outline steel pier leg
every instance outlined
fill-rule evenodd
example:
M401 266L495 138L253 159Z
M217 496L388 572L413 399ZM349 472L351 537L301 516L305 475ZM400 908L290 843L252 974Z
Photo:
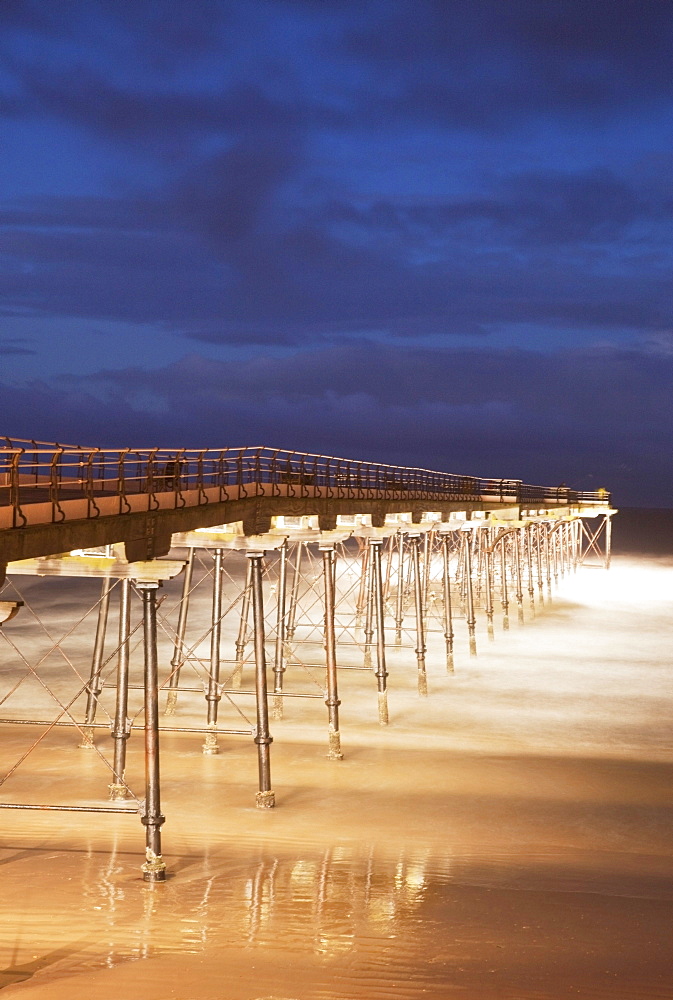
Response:
M235 647L236 651L235 656L236 660L235 667L232 677L232 688L240 688L242 680L243 663L247 636L251 586L251 564L247 563L246 577L241 610L241 615L239 629Z
M356 628L360 625L363 612L366 606L365 603L367 592L368 566L369 560L369 549L368 540L365 540L361 556L361 573L359 589L356 607Z
M554 581L557 585L559 576L559 529L557 529L553 532L552 539L553 565Z
M485 551L485 580L486 598L485 611L487 619L487 631L488 639L493 641L495 637L494 632L494 617L493 594L493 554L489 544Z
M274 694L272 705L271 715L274 720L279 720L283 718L283 700L282 696L285 667L286 625L286 596L288 543L286 538L279 551L279 571L277 597L276 638L275 647L274 670Z
M507 582L507 542L506 538L502 538L500 542L501 568L501 602L503 614L503 630L509 630L509 621L508 610L509 606Z
M270 759L270 746L273 741L269 731L269 721L265 645L265 631L263 601L262 568L263 553L247 553L250 568L255 660L256 726L254 741L257 746L258 756L259 789L256 795L256 804L258 808L271 808L275 806L275 795L271 788Z
M611 564L611 515L605 515L605 570L609 569Z
M164 714L168 716L174 715L177 703L180 674L186 653L185 644L185 638L191 587L195 557L195 548L189 548L188 557L185 565L177 628L173 656L171 660L171 671Z
M333 546L320 547L323 559L324 605L324 632L326 656L326 675L327 695L325 703L328 709L328 739L329 743L328 758L338 760L344 759L341 750L339 724L339 706L341 702L338 697L336 651L335 618L335 595L333 570L336 558Z
M220 753L216 733L219 702L221 698L220 687L220 654L222 603L223 549L216 549L214 553L213 587L212 598L212 621L208 686L206 695L207 707L207 722L208 728L202 748L204 754L213 755Z
M576 573L579 565L581 535L579 530L582 524L577 520L573 520L571 524L572 563L573 572Z
M527 567L527 574L528 592L531 610L534 611L535 607L535 592L533 574L532 524L527 524L522 530L524 539Z
M160 807L160 771L158 717L158 677L156 599L158 583L137 582L136 586L141 594L143 603L144 645L144 705L145 727L145 781L146 785L145 812L141 820L146 829L146 860L142 867L143 879L148 882L166 881L166 866L161 854L161 827L165 820Z
M299 542L296 547L295 554L295 560L290 599L290 605L287 622L286 637L289 642L294 637L299 588L300 582L301 562L303 551L303 542ZM289 649L285 652L289 657Z
M414 578L414 590L417 640L416 649L418 676L418 691L420 695L427 696L428 692L425 656L426 650L423 617L423 601L422 580L420 570L420 536L410 536L411 550Z
M398 576L396 602L395 623L395 644L401 644L402 627L404 610L404 595L405 589L404 566L404 532L398 531Z
M386 568L383 597L385 602L389 599L390 593L390 581L392 572L393 554L395 543L395 537L390 535L388 539L387 552Z
M83 749L92 749L94 745L93 738L94 731L93 726L95 719L98 701L102 689L101 680L101 675L111 590L114 585L109 578L105 578L102 584L93 654L88 689L84 726L82 732L82 742L78 745Z
M544 529L545 556L546 570L547 592L549 601L551 602L552 592L552 584L551 580L552 576L552 558L550 550L550 539L551 537L548 524L545 524Z
M432 549L431 542L431 537L432 531L423 534L423 608L424 622L427 629L430 576L431 553Z
M367 570L366 576L365 607L366 612L365 619L364 636L365 640L364 661L364 666L371 666L371 649L373 641L374 629L373 623L374 615L374 591L372 565L372 556L371 539L367 539L367 558L366 562Z
M516 528L513 534L514 552L514 557L516 568L516 590L517 612L517 619L519 624L524 624L523 597L522 566L520 539L519 530Z
M382 539L371 539L371 559L375 608L375 614L377 641L377 668L375 674L377 679L378 697L378 713L380 725L387 725L389 721L387 694L387 680L388 674L386 666L384 598L381 561Z
M450 537L447 533L442 535L443 577L444 632L446 647L446 658L447 672L454 673L454 655L453 651L454 635L452 619L451 589L450 580L450 555L449 551Z
M536 565L540 605L544 606L544 582L542 558L542 526L539 522L535 524L536 540Z
M111 735L114 742L113 781L109 786L111 800L122 800L127 798L128 792L124 779L127 743L130 733L128 714L130 606L131 582L128 578L120 581L119 640L115 718Z
M466 619L468 627L469 645L470 656L477 656L475 628L476 630L476 621L474 607L472 576L472 560L471 537L470 532L465 532L464 543L465 594L466 598Z

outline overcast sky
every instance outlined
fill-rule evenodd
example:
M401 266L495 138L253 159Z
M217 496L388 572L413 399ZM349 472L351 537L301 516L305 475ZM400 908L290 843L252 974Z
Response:
M617 503L671 507L673 435L673 4L667 0L61 0L2 0L0 7L0 434L97 445L170 446L270 445L535 482L612 489Z

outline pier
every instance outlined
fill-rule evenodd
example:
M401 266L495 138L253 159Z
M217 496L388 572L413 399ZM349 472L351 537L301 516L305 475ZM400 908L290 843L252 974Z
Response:
M251 740L257 759L256 807L270 810L276 803L271 766L272 743L296 705L319 707L324 716L326 756L338 763L348 751L340 715L348 671L364 672L371 682L371 726L393 726L388 696L401 672L414 677L420 699L431 695L430 662L450 674L513 621L521 625L552 597L556 583L588 560L610 567L611 495L525 484L518 480L488 479L266 448L103 450L6 439L0 451L0 576L7 581L0 595L0 638L3 642L3 728L30 732L30 740L2 776L3 808L139 815L146 832L144 880L164 881L167 870L161 847L160 741L162 732L179 732L198 741L203 756L218 757L226 740ZM98 801L5 801L15 774L52 732L64 726L76 732L75 750L98 757L109 775ZM95 592L83 617L55 622L22 598L21 577L89 581ZM142 791L127 780L127 751L135 730L143 732L144 780ZM27 610L44 642L36 655L23 647ZM27 678L52 708L37 715L21 692ZM76 656L68 648L75 631L81 638ZM76 787L77 759L69 763ZM134 658L143 663L137 679ZM82 647L89 649L84 671Z

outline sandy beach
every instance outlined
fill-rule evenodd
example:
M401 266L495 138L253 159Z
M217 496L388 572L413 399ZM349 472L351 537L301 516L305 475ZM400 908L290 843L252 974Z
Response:
M203 756L197 734L164 734L162 745L164 852L171 874L166 884L148 885L139 878L144 833L136 816L99 816L2 810L1 989L18 1000L142 997L148 1000L418 1000L422 997L523 1000L581 997L673 998L673 736L671 727L673 558L617 556L609 572L590 566L561 582L551 602L525 609L525 624L514 620L489 643L480 620L477 657L470 657L463 622L457 621L455 674L446 673L441 635L430 635L427 699L417 694L413 649L389 647L390 726L377 725L375 688L367 671L341 672L343 761L329 760L322 702L293 700L284 720L273 724L272 774L276 809L255 810L256 758L250 739L223 737L219 756ZM71 729L56 729L2 788L4 801L107 801L98 755L78 750ZM2 764L5 772L27 741L21 727L3 726ZM129 783L142 789L142 748L138 737L130 746ZM73 603L83 595L83 582L72 586Z

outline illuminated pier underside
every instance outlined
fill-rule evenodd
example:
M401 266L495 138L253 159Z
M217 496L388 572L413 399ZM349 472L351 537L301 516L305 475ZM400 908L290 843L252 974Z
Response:
M109 728L112 739L109 793L114 806L0 803L0 807L141 812L146 831L145 880L162 881L159 730L169 728L203 733L203 753L218 754L220 736L252 736L258 756L257 806L272 807L269 717L281 721L288 698L320 698L327 707L328 757L342 759L338 659L341 646L358 655L376 687L377 723L389 724L386 648L409 646L421 697L428 694L426 663L428 631L442 634L448 671L454 671L454 629L465 622L471 655L476 655L476 615L483 612L491 639L497 608L507 629L511 605L523 622L525 603L543 602L560 575L576 570L588 553L610 562L610 495L525 485L515 480L487 480L259 448L201 452L149 450L108 452L9 442L0 454L0 569L9 576L97 577L102 580L90 673L77 696L60 708L56 721L23 717L0 721L37 726L71 724L81 731L81 748L101 750L93 739L97 728ZM123 804L132 794L125 780L126 747L133 727L128 711L131 638L131 598L136 593L142 602L145 767L145 799L133 808ZM206 633L190 634L190 603L195 600L194 565L208 562L210 616ZM179 722L182 704L203 697L206 709L201 727L159 726L159 690L166 690L165 714ZM221 699L254 699L255 717L248 730L220 726ZM163 618L156 599L159 587L182 573L183 586L175 623ZM321 692L299 690L287 680L302 667L321 668L325 682ZM111 594L119 593L118 640L112 657L104 655ZM157 621L172 637L171 665L158 662ZM9 584L0 599L0 625L14 619L22 601L9 599ZM105 725L95 722L107 686L116 701ZM224 656L227 629L235 636L231 657ZM250 661L253 683L249 692L241 684ZM38 677L38 668L23 655L23 670ZM272 659L273 684L269 703L267 655ZM196 679L191 686L183 681L186 667ZM0 634L12 645L7 627Z

